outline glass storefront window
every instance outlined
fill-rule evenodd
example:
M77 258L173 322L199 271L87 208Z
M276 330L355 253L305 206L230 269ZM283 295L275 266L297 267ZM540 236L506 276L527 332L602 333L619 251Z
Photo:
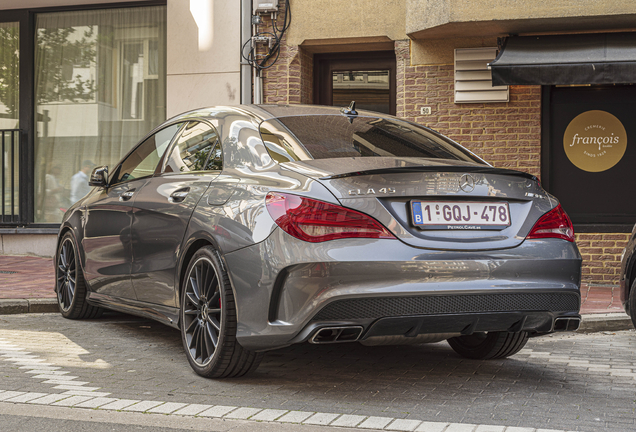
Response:
M0 168L0 184L2 188L2 193L0 207L0 221L13 221L14 216L19 214L19 133L12 131L19 128L19 23L15 22L0 23Z
M107 165L111 168L150 130L166 119L166 82L165 58L166 48L166 6L46 13L37 15L35 57L35 108L36 114L35 161L35 222L60 222L64 211L78 198L72 190L72 179L84 178L80 173L88 174L94 166Z
M332 72L333 92L333 105L338 106L346 106L355 99L357 108L386 113L390 113L390 70L379 70L377 71L336 71Z
M0 22L0 129L18 129L19 95L19 23L15 22L4 23Z

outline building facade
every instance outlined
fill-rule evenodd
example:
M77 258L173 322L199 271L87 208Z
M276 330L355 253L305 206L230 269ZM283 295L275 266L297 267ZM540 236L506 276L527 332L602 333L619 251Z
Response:
M636 203L628 198L633 181L628 168L636 161L636 134L629 113L635 112L636 68L629 61L635 53L636 2L578 0L553 3L537 0L513 2L476 0L277 0L178 0L99 3L99 0L5 0L0 7L0 62L14 69L0 73L0 126L4 134L2 234L4 253L51 254L62 209L69 205L72 180L87 165L112 165L143 135L167 117L198 106L246 103L261 100L265 103L347 105L355 99L358 107L388 113L431 127L462 144L495 166L525 171L539 177L547 191L557 196L574 222L578 245L584 258L583 281L596 284L617 284L621 252L636 221ZM596 60L581 63L580 53L603 52Z
M6 254L32 254L50 256L54 253L57 230L65 209L87 192L86 178L94 166L114 164L151 130L169 117L190 109L213 104L241 104L241 15L244 2L217 0L150 0L130 2L117 0L52 0L5 0L0 3L0 186L4 195L0 205L0 252ZM244 16L251 16L249 8Z
M516 57L542 52L559 63L577 62L568 58L607 44L608 35L619 35L619 49L636 48L631 36L636 28L635 2L572 1L556 3L537 1L509 2L500 1L434 0L355 1L344 4L335 0L290 0L293 19L284 40L279 62L263 72L264 103L314 103L345 105L353 99L363 102L362 107L384 111L438 130L473 151L494 166L526 171L540 178L545 189L557 196L573 221L578 245L583 257L583 281L593 284L618 284L620 256L636 220L636 207L628 197L635 182L628 172L636 160L636 130L632 130L631 113L636 111L631 94L635 89L636 68L598 80L603 62L630 60L628 53L615 54L622 58L601 60L592 65L591 77L580 70L551 73L548 65L518 79L519 83L493 86L489 64L518 38L538 41ZM592 140L618 141L593 149ZM261 26L264 32L273 27L267 17ZM512 73L523 72L521 64Z

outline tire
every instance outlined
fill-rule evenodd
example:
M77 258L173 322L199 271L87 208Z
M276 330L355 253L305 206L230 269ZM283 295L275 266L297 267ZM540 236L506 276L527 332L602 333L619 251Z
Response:
M90 319L99 317L104 311L100 308L89 305L86 300L87 290L82 271L80 267L78 258L79 256L74 237L69 231L62 238L58 247L56 258L56 289L58 306L62 316L68 319Z
M487 333L477 333L470 335L456 337L448 339L448 343L456 353L463 357L474 359L496 359L508 357L517 353L526 345L528 338L528 332L509 333L507 332L489 332Z
M628 307L631 320L635 328L636 326L636 277L635 280L632 282L628 298Z
M199 375L209 378L221 378L242 376L256 369L264 354L249 351L243 348L236 339L237 328L236 307L230 282L219 255L214 248L208 246L200 249L193 256L188 266L181 290L180 325L183 346L192 369Z

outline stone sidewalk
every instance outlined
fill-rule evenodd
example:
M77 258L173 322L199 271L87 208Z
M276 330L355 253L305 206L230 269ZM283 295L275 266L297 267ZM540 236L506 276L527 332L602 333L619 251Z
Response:
M530 339L524 349L508 359L472 360L459 357L446 343L399 346L364 346L360 344L311 345L299 344L266 353L261 365L252 374L236 379L208 380L195 375L187 363L179 331L149 320L115 313L93 320L66 320L58 314L23 314L0 316L0 418L7 412L6 404L29 406L34 410L70 406L79 414L90 409L94 415L130 412L156 413L170 418L215 418L228 422L238 419L253 421L255 431L260 424L282 425L291 424L313 426L317 424L351 428L360 432L371 429L434 432L547 432L546 429L585 432L620 432L636 430L636 370L636 331L584 333L561 333Z
M0 256L0 314L32 312L57 312L57 307L55 302L54 283L54 270L52 258L46 258L26 256ZM633 328L621 305L618 286L609 286L590 285L583 283L581 289L582 300L581 313L584 317L584 324L582 328L587 331L596 331L603 330L612 331ZM588 328L587 323L593 327Z

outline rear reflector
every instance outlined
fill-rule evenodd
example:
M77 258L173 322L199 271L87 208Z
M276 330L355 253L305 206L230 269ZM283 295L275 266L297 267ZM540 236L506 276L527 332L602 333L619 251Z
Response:
M575 242L573 226L571 221L559 203L558 206L545 214L538 220L526 238L528 239L549 238L558 238L573 242Z
M387 229L374 219L362 213L336 205L290 194L278 193L268 193L266 200L266 208L276 223L280 227L287 233L301 240L311 242L320 242L344 238L395 238Z

